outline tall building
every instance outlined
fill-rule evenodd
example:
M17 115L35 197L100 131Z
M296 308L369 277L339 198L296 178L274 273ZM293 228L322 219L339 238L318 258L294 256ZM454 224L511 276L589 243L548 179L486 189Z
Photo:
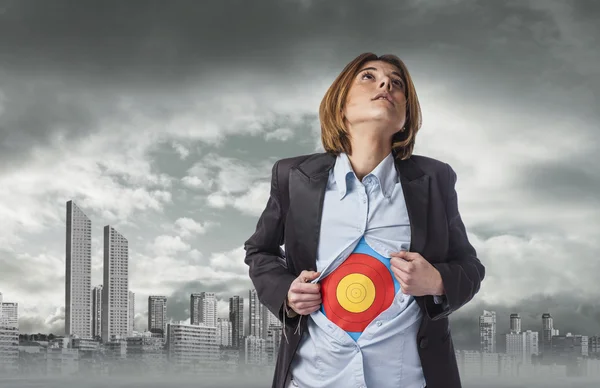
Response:
M553 323L553 319L550 313L544 313L542 316L542 336L541 347L542 353L547 353L551 351L552 347L552 338L554 331Z
M99 285L94 287L92 291L92 337L94 338L98 337L102 338L102 293L103 285Z
M539 355L539 334L536 330L535 332L528 330L524 332L520 332L525 336L525 356L529 363L531 360L531 355Z
M18 317L18 303L12 302L4 302L2 293L0 293L0 321L4 325L8 327L14 327L19 328Z
M232 327L231 322L227 319L218 318L217 327L217 335L218 345L226 347L232 347Z
M135 329L135 293L131 291L129 291L128 296L128 337L132 336Z
M11 303L3 302L3 297L0 292L0 375L5 376L18 373L19 364L19 336L18 313L18 303Z
M229 303L229 319L231 323L232 329L232 347L239 349L243 348L245 345L243 339L244 335L243 330L243 298L237 295L230 298Z
M257 365L262 366L267 365L268 361L268 356L266 346L266 340L252 335L248 335L244 340L244 347L245 365Z
M258 295L255 289L251 289L249 292L249 306L248 329L247 335L267 340L268 336L268 333L270 326L275 325L275 326L280 325L279 319L264 305L259 300Z
M483 314L479 318L480 342L480 348L482 353L496 353L496 313L493 311L483 310Z
M102 323L102 339L105 343L113 338L126 338L128 327L128 292L129 288L128 275L128 240L112 227L109 225L104 226L104 258L102 300L102 311L101 315Z
M66 265L65 288L65 335L71 335L87 339L92 337L91 289L91 221L71 199L66 204Z
M521 331L521 318L519 314L518 313L514 313L510 315L510 332L513 333L520 333Z
M166 339L167 321L167 317L166 313L167 309L167 296L149 296L148 301L148 331L161 334Z
M506 335L506 353L510 355L516 356L519 361L524 364L531 364L532 360L532 355L538 355L538 332L533 332L530 330L523 332L511 332Z
M255 289L251 289L249 292L249 305L248 328L248 336L253 336L259 338L266 339L265 323L265 317L264 310L267 310L259 301L257 293Z
M278 321L275 323L270 323L267 332L266 345L267 360L267 364L271 365L275 365L276 363L279 348L281 339L282 323Z
M215 293L211 292L203 292L199 293L192 293L190 299L190 308L191 318L190 323L193 325L197 325L202 324L210 326L217 326L217 301Z

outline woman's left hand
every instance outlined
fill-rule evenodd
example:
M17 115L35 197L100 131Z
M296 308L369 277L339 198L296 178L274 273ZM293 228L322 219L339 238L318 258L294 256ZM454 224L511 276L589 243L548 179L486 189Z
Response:
M418 253L414 252L401 251L396 253L391 253L391 269L399 283L404 294L415 296L434 295L440 295L444 294L443 282L439 271Z

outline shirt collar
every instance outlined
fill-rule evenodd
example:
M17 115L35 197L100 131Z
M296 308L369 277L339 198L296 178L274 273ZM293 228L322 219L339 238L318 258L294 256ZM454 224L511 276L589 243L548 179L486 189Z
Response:
M372 176L374 177L382 191L383 195L388 199L390 199L395 186L398 180L398 175L395 167L394 156L391 151L375 168L375 169L365 176L365 178ZM352 168L350 161L346 153L341 152L337 157L333 172L335 182L341 199L346 195L347 189L347 180L348 174L352 174L356 179L356 175Z

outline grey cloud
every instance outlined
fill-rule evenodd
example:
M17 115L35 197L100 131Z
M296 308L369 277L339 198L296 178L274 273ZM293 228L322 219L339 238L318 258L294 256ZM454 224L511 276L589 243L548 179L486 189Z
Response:
M472 1L438 2L409 1L400 3L390 0L373 5L359 1L312 2L306 7L302 1L265 1L254 3L239 0L204 2L178 1L167 7L159 1L97 1L11 2L0 17L0 59L11 69L40 69L86 77L105 82L187 82L190 78L220 69L222 74L266 67L269 73L288 73L298 62L327 62L335 68L361 51L389 49L411 54L434 50L448 58L444 71L449 71L458 62L473 65L472 59L476 58L477 66L500 74L508 72L513 80L537 73L540 65L552 66L545 50L556 44L564 32L555 25L555 16L543 2L476 2ZM578 16L578 21L592 20L591 3L572 2L568 4ZM511 58L516 60L507 68Z
M51 334L51 333L57 336L63 336L65 331L64 312L64 308L61 308L58 315L56 315L47 320L40 316L19 316L19 332L22 334L37 334L35 333Z
M39 294L45 292L53 292L56 288L56 284L64 284L64 276L55 274L57 272L50 272L48 266L41 268L30 268L22 265L19 260L27 260L27 258L16 255L10 252L4 252L0 249L0 284L4 288L14 285L21 291L33 294Z
M293 84L310 82L327 72L337 73L354 56L365 51L394 52L404 58L416 74L433 82L439 80L455 91L458 100L482 100L503 110L505 100L529 110L542 111L560 106L567 98L575 103L569 109L595 117L595 104L588 98L598 91L598 82L577 72L566 61L591 61L590 53L600 53L589 41L574 46L568 19L558 21L562 14L572 12L578 17L572 24L587 22L585 33L598 33L598 27L589 22L599 7L579 2L569 3L567 8L555 10L541 2L475 2L471 1L437 2L381 2L376 6L362 2L307 2L289 1L172 2L168 7L157 1L109 1L53 2L5 1L0 12L0 72L3 80L0 89L6 96L5 113L0 118L0 147L3 162L14 158L23 162L32 145L43 145L59 130L69 139L96 130L103 117L126 123L129 115L119 106L120 96L128 96L139 102L151 117L170 117L185 104L185 88L192 84L199 84L218 93L221 89L235 87L238 77L252 78L266 75L265 82L279 85L293 94ZM568 58L556 57L566 46L570 50Z
M0 171L17 168L30 157L29 151L36 147L46 146L59 135L70 141L77 140L81 137L96 130L99 125L108 118L115 121L124 121L128 113L119 108L112 93L108 93L99 86L92 88L52 76L40 78L37 76L12 78L7 75L5 79L0 72L0 77L4 79L0 84L0 89L7 97L4 102L0 101L4 108L4 112L0 114L0 161Z
M600 206L600 170L596 167L600 162L600 156L595 154L590 156L588 160L573 161L548 161L530 164L517 173L519 187L528 187L534 192L535 198L544 199L555 202L566 201L571 202L575 197L579 205L586 203L593 206Z

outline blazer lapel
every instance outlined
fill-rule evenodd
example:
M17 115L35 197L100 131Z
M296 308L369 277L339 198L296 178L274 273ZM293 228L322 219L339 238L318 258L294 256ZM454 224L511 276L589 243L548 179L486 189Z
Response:
M290 202L288 214L293 219L293 225L297 243L293 251L296 255L294 260L298 263L300 269L316 270L316 261L318 250L323 202L330 170L335 163L335 155L327 153L322 153L309 158L290 170L289 180L290 188L289 192Z
M410 251L422 254L425 247L427 235L427 225L429 201L429 176L424 174L412 159L403 160L395 159L396 168L400 178L411 227L411 238Z
M335 163L335 155L327 153L322 153L309 158L290 170L289 183L290 207L287 214L292 217L296 237L301 239L294 248L295 260L300 262L300 268L306 268L310 270L316 270L316 262L319 241L323 201L330 170ZM429 177L416 164L412 159L403 160L395 159L395 165L400 178L411 227L411 238L410 251L422 254L426 244L429 197Z

